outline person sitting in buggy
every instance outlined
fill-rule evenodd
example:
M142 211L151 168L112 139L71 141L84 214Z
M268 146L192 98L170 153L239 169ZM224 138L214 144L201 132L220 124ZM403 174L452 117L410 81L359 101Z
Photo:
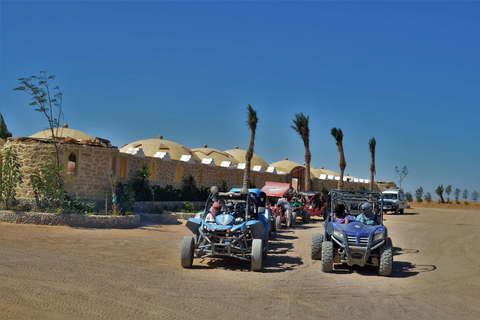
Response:
M345 205L341 203L341 204L336 205L334 209L334 222L339 223L348 223L347 217L345 209Z
M367 202L366 202L361 205L361 211L362 213L357 216L355 220L355 221L359 222L363 222L366 225L377 225L381 224L380 216L375 213L372 208L371 204Z
M214 202L210 210L205 219L206 222L211 222L209 223L215 222L215 219L217 215L221 214L221 204L218 202Z

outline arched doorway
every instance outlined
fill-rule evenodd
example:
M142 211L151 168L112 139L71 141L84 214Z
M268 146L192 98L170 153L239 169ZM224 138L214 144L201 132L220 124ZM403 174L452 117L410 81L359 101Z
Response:
M305 168L302 166L297 166L292 169L290 173L292 178L292 188L298 191L303 190L305 190Z

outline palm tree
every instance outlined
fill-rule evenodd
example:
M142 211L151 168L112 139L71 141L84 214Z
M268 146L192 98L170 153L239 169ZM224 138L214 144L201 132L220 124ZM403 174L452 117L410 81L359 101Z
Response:
M340 154L340 164L339 162L340 170L340 179L338 185L338 189L342 190L343 188L343 181L344 171L346 167L346 165L343 147L343 134L341 129L339 128L332 128L331 130L331 134L334 138L336 141L337 146Z
M303 141L305 149L305 161L306 165L305 176L305 191L311 191L310 169L311 157L311 153L309 147L309 138L310 134L309 125L309 116L305 116L302 112L295 114L295 119L293 119L293 123L295 124L290 127L293 129L299 134Z
M257 113L249 104L247 108L248 118L246 122L251 132L250 142L248 150L246 154L246 162L245 169L244 173L243 186L248 188L248 184L250 179L250 166L254 151L254 144L255 136L257 125L258 120Z
M371 137L373 138L369 140L369 147L372 158L372 161L370 169L371 172L370 187L371 190L374 190L374 176L376 172L375 163L375 155L376 141L374 137Z

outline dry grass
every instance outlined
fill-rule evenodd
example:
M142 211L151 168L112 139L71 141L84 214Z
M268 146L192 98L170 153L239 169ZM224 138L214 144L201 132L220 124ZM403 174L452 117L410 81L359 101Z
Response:
M426 201L421 202L423 203L418 203L417 201L413 201L408 203L410 207L410 208L414 208L418 207L423 208L433 208L454 209L479 210L480 210L480 202L478 202L474 203L473 201L467 202L467 204L466 205L464 201L458 201L461 203L455 203L455 199L450 203L446 203L442 204L437 201L431 201L429 205Z

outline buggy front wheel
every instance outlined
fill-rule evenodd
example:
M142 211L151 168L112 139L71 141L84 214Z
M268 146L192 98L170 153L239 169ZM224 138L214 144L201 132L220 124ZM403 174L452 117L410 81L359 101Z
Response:
M262 239L253 239L252 243L251 262L251 270L254 271L261 271L263 266L263 243Z
M184 268L188 268L192 267L193 263L194 245L194 238L190 236L185 236L182 243L181 254L181 266Z
M388 276L391 274L393 265L393 254L392 243L390 238L388 238L387 241L380 249L379 274L379 275L384 276Z
M322 242L322 251L321 256L322 264L322 268L321 268L323 272L331 272L333 269L333 243L330 241L326 241Z
M281 216L276 216L275 220L276 230L280 230L281 228Z

